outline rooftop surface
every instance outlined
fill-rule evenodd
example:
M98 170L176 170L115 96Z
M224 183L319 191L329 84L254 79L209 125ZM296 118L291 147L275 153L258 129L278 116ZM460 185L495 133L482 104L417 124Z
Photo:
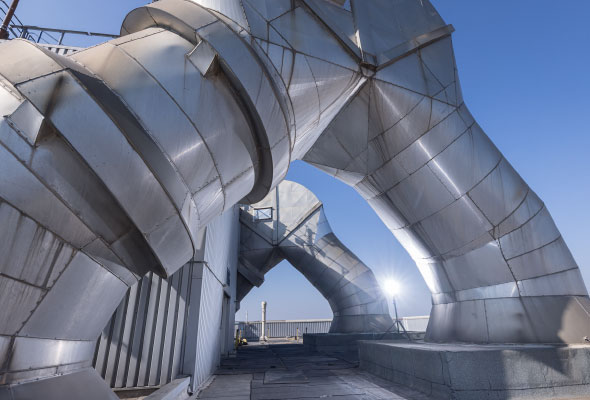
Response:
M363 400L379 400L383 399L394 400L404 399L411 400L425 400L429 398L425 395L391 383L360 370L354 356L346 355L335 356L309 352L302 344L289 343L272 345L257 344L241 347L235 357L223 359L221 366L205 389L194 398L201 399L243 400L282 399L322 399L334 397L340 400L358 399Z

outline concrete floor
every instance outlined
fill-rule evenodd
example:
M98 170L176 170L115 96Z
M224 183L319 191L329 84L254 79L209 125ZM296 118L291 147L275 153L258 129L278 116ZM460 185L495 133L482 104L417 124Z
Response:
M235 357L227 358L222 361L221 366L207 386L194 398L201 399L235 400L290 399L321 399L334 397L338 400L379 400L383 399L394 400L404 399L411 400L428 400L428 396L388 382L358 369L357 357L353 354L341 354L334 356L308 352L302 344L286 343L288 344L260 344L241 347Z

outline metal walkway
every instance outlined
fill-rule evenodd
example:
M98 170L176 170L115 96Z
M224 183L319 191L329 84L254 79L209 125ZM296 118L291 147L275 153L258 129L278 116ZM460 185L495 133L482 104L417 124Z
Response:
M209 385L194 398L199 399L247 400L278 399L321 399L334 397L340 400L397 400L401 399L414 400L427 400L428 396L391 383L373 376L359 369L353 354L334 356L308 352L302 344L272 344L270 345L253 345L240 349L235 357L224 359Z

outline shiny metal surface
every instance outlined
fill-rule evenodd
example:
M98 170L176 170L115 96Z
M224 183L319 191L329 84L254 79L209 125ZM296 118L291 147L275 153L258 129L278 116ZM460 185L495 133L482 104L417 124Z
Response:
M302 159L354 187L369 203L414 259L433 294L433 306L426 339L433 341L504 342L579 342L590 332L589 301L578 268L545 206L500 153L473 118L463 102L450 37L453 29L445 24L429 2L353 2L351 18L358 30L357 41L365 61L373 66L358 94L345 106ZM326 22L338 37L344 32L333 19ZM538 316L536 307L545 307L556 303L544 317ZM312 9L322 8L314 2L309 2Z
M334 333L355 332L383 332L390 328L393 324L388 312L388 305L379 285L370 269L351 252L333 233L325 217L322 204L313 193L301 185L290 181L283 181L263 200L250 206L243 206L240 216L241 228L240 251L240 263L238 269L237 301L240 301L252 287L262 284L264 274L283 259L287 260L313 284L328 301L334 315L329 331ZM268 218L260 219L260 214Z
M239 222L239 208L235 206L212 221L207 227L207 235L201 259L205 261L195 263L193 271L193 280L191 292L191 304L189 308L189 321L195 330L187 329L185 348L189 348L190 341L194 340L191 350L183 353L184 360L182 372L191 376L191 387L195 390L206 381L219 365L220 358L222 354L226 355L233 347L233 330L237 301L235 296L237 283L238 253L240 227Z
M4 62L0 64L2 109L0 159L4 172L0 186L3 247L0 283L3 289L2 336L15 338L2 351L1 383L11 392L22 392L30 379L39 379L48 390L47 398L67 398L49 378L57 373L72 373L90 365L93 353L72 344L94 342L129 287L149 270L167 277L192 258L198 233L214 217L250 193L255 182L254 165L259 166L257 144L248 113L227 77L216 74L204 76L186 57L196 45L169 30L154 28L79 52L79 59L65 58L21 40L6 41L0 49ZM163 318L162 301L157 309L146 308L155 337L167 337L162 353L145 351L153 368L147 371L140 364L132 376L145 376L145 385L152 385L165 378L154 373L167 364L173 376L180 370L181 335L173 338L157 318ZM119 362L115 365L107 363L105 372L116 378L114 384L125 386L116 372L127 367ZM24 339L39 338L34 352L22 353ZM232 120L215 118L215 111L235 116ZM288 165L290 146L285 147L286 161L283 173ZM177 350L170 367L169 351ZM201 374L209 374L214 365L202 369ZM222 342L225 350L231 338ZM272 178L272 166L266 170ZM230 308L225 315L234 315Z
M182 374L193 377L191 387L196 388L217 368L219 356L232 346L233 332L229 328L226 335L220 334L220 317L224 298L229 294L230 304L235 304L239 224L237 206L211 221L203 235L196 256L166 280L150 272L130 288L102 332L96 344L92 343L94 354L93 365L111 388L145 387L166 384ZM233 326L234 307L227 314L226 326ZM230 282L226 282L229 274Z
M58 379L55 369L9 370L14 344L25 337L63 341L94 341L130 286L149 271L167 278L197 255L203 228L238 202L255 203L263 200L283 179L292 160L302 159L356 188L413 257L432 292L434 304L426 338L433 341L579 343L590 333L590 301L576 265L547 208L490 141L464 104L452 47L452 26L446 25L428 0L369 1L352 0L352 8L321 0L161 0L132 11L123 22L120 38L64 56L21 39L0 42L0 302L0 335L11 342L0 346L0 390L18 399L42 392L47 399L67 398L66 388L90 360L57 366ZM373 295L373 274L332 235L319 205L303 221L294 204L275 219L283 224L258 223L256 233L243 232L242 243L249 255L240 266L238 297L246 295L249 284L259 284L265 272L286 256L328 297L336 315L333 330L374 330L384 322L382 302ZM233 313L218 279L226 272L206 269L201 276L203 292L212 294L198 324L213 325L220 308L226 316ZM204 335L197 346L204 355L188 361L194 371L211 371L216 356L205 349L210 341L225 350L229 342ZM31 366L62 357L58 346L39 341L39 351L29 356ZM150 383L158 379L140 366L132 373L145 375ZM160 311L147 305L145 324ZM160 353L151 361L161 365L166 357ZM203 382L208 372L200 372L193 382ZM83 360L86 356L65 356L64 360ZM163 327L153 330L160 336L168 334Z
M146 274L136 285L132 286L103 331L97 343L92 345L98 350L93 362L96 369L109 385L115 388L153 386L167 383L179 374L182 360L182 342L176 339L185 336L185 311L191 282L192 266L188 264L177 272L167 281L151 273Z

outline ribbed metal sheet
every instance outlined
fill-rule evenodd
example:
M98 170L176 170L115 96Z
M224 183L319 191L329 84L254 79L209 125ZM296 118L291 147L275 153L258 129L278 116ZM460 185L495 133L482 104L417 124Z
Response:
M238 208L232 208L211 222L207 228L204 250L204 260L195 260L187 264L166 280L150 272L140 281L131 287L102 333L97 343L94 360L94 367L112 388L158 386L169 382L180 374L194 375L193 388L202 384L219 365L220 355L232 349L233 332L228 330L234 326L238 238ZM190 317L198 322L190 324Z
M198 334L196 352L196 364L194 380L196 386L201 385L215 369L219 365L221 340L221 309L223 297L223 288L216 279L209 269L203 268L203 274L201 292L201 301L199 319Z
M181 349L182 343L181 339L185 323L185 299L190 291L189 278L193 266L188 264L166 281L150 272L140 281L129 289L128 293L103 331L97 343L93 365L109 385L116 388L154 386L165 384L178 375L182 354Z
M327 319L323 320L302 320L266 321L266 336L270 338L276 338L300 336L306 333L328 333L332 320ZM254 321L250 322L237 322L234 329L239 330L241 337L251 340L260 338L261 334L261 321Z

